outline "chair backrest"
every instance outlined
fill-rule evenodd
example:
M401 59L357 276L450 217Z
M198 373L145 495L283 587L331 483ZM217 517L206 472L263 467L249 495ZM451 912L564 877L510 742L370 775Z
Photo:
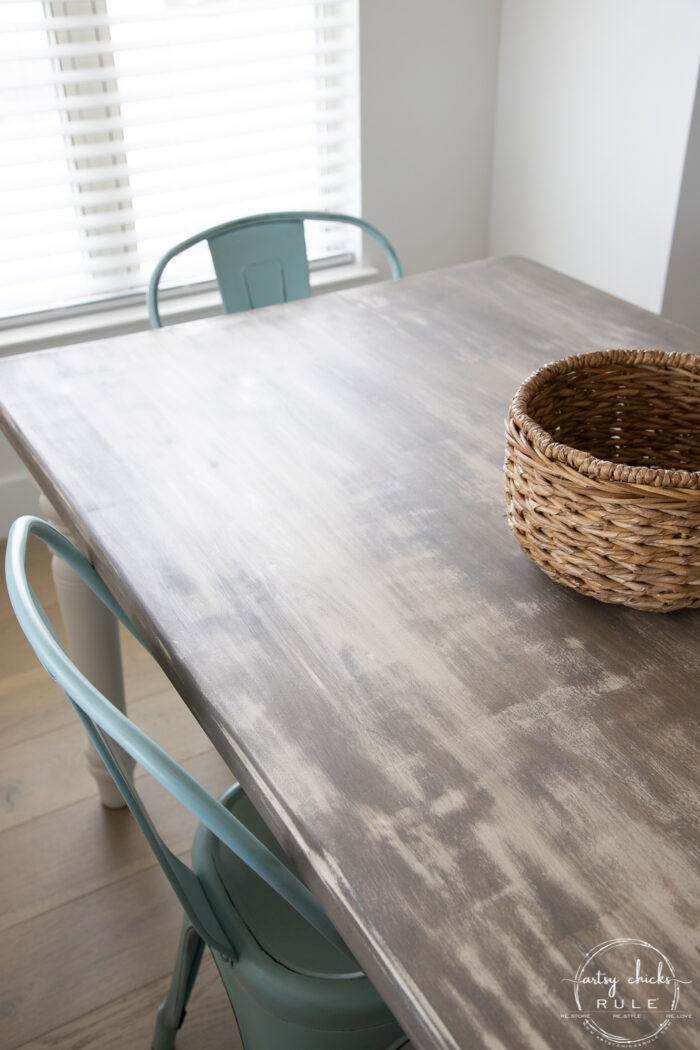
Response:
M363 219L342 214L309 211L261 214L224 223L200 232L174 246L157 263L150 280L147 299L150 323L153 328L162 327L158 306L158 287L165 267L176 256L205 240L210 250L225 313L232 313L308 297L311 293L304 229L304 223L310 221L352 224L375 239L384 251L394 279L402 276L401 266L393 247L382 233Z
M62 688L140 826L197 932L207 943L223 953L235 956L235 948L223 931L195 873L170 851L153 825L114 744L119 745L205 825L232 851L327 939L352 959L337 931L305 885L237 819L149 737L116 708L82 675L66 654L28 580L26 572L26 551L29 535L35 535L70 566L101 601L140 642L144 644L125 613L86 558L56 529L37 517L26 516L15 521L9 533L6 556L6 577L9 596L18 622L44 668Z

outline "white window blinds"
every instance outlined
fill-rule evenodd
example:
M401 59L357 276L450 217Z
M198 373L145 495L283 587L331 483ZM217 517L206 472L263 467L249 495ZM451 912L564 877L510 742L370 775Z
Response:
M238 216L276 210L313 209L359 213L359 132L357 0L308 3L289 0L1 0L0 5L0 223L0 314L6 316L124 294L144 288L156 261L168 247L198 230ZM169 281L180 284L212 277L205 247L201 252L182 255L168 272ZM353 232L343 227L320 228L309 246L311 255L321 256L353 249Z

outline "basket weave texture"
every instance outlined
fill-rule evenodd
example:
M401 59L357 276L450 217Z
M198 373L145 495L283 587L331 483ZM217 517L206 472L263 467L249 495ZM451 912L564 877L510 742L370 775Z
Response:
M511 401L506 427L505 487L508 521L523 551L552 579L601 600L650 611L667 611L700 606L700 356L652 350L619 350L612 349L569 357L541 368L525 381Z

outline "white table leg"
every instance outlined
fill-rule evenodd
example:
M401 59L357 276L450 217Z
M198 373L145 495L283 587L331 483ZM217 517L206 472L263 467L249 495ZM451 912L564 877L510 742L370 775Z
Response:
M71 658L86 677L121 711L126 711L118 625L117 621L82 581L79 576L55 555L52 559L52 572L60 609L67 637ZM126 804L91 742L87 740L85 750L88 767L97 784L101 802L107 808L121 808ZM40 498L41 511L44 517L81 548L80 540L59 517L49 500L42 494ZM120 752L125 767L132 770L134 763L130 756Z

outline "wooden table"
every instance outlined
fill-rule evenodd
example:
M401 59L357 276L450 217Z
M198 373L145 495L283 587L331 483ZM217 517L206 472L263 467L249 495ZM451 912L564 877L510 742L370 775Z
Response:
M595 1045L580 1021L560 1016L575 1009L571 980L586 951L613 937L642 938L666 953L682 980L680 1005L696 1017L673 1022L658 1041L665 1050L698 1046L697 698L700 663L697 613L646 614L595 602L551 582L522 555L507 527L502 499L503 422L510 397L527 374L546 361L591 348L647 346L698 353L699 336L523 259L474 264L274 308L0 361L3 428L61 514L77 528L100 570L156 649L163 666L290 853L418 1047L469 1050L564 1050Z

